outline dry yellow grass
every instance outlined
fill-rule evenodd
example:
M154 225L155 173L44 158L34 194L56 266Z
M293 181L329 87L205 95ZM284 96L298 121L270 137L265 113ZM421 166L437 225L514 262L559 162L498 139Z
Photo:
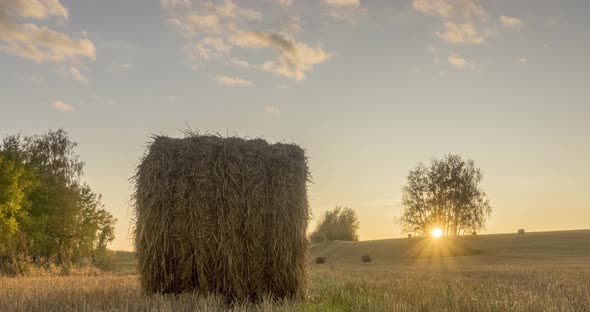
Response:
M327 264L310 263L310 286L307 300L298 302L226 305L219 297L203 297L193 294L171 295L142 295L136 275L117 275L49 277L0 278L0 311L258 311L523 311L590 311L590 245L586 244L590 231L531 235L516 242L508 236L490 236L468 244L481 252L461 257L426 257L384 258L395 253L388 250L405 244L400 240L364 242L353 244L336 242L312 248L312 257L322 254L327 256ZM362 263L356 255L372 248L373 263Z
M590 311L590 264L512 265L474 265L464 264L458 266L440 262L407 266L392 266L388 264L343 264L314 266L311 273L311 286L309 298L303 302L273 303L267 302L257 305L247 303L227 307L219 297L204 298L194 294L172 295L142 295L136 275L5 278L0 278L0 311L221 311L225 310L238 311Z

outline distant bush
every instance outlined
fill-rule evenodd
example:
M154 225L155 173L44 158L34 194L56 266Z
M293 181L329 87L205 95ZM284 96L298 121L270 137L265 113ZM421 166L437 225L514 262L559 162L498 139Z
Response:
M473 231L471 235L473 236L477 236L478 235L477 232L474 231L474 233Z
M337 207L334 209L326 211L323 217L319 221L315 232L319 232L323 233L328 241L340 240L343 241L358 241L359 237L358 231L360 224L355 210L347 207Z
M319 243L325 242L327 241L327 237L326 236L323 232L316 230L311 234L309 238L310 242L314 244Z
M412 234L408 234L407 237L411 239L412 238Z
M363 255L361 258L362 262L368 263L366 262L372 262L372 258L368 255Z
M324 264L326 262L325 258L321 257L317 257L319 258L316 258L316 264Z
M518 234L525 234L525 229L518 229Z

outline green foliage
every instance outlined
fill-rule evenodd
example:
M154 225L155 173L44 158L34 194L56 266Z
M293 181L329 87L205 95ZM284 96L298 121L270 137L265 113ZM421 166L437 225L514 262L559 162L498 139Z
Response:
M400 221L405 232L428 235L432 229L439 228L443 230L443 234L455 236L480 230L484 227L486 218L491 214L491 208L484 192L480 189L479 185L483 177L480 169L475 167L473 160L463 160L461 156L449 154L442 159L433 159L429 167L421 163L407 175L407 185L403 188L402 203L404 210Z
M101 201L101 196L93 192L89 186L81 182L84 164L75 153L76 143L69 140L66 132L60 129L40 135L25 137L14 135L6 137L0 147L0 256L13 262L29 259L38 264L46 264L52 262L69 266L85 257L94 257L105 250L108 243L114 239L114 218L104 207Z
M313 243L320 242L324 240L334 241L333 240L353 241L357 241L359 238L358 232L360 224L358 218L354 209L346 207L343 208L338 206L334 209L326 212L320 221L315 231L311 234L310 239Z
M19 164L15 161L10 159L2 154L0 154L0 257L8 255L14 247L14 237L19 229L19 225L17 219L25 203L25 195L31 183L26 177L24 167Z

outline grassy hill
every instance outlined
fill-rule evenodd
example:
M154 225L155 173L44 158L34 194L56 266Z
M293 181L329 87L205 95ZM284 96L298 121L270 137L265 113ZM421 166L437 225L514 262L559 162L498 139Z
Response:
M576 230L570 231L536 232L523 234L498 234L435 239L427 238L405 238L352 242L338 241L316 244L311 247L311 260L321 257L326 258L327 263L352 263L359 262L362 255L369 254L374 262L410 263L433 257L453 257L457 261L465 261L517 263L521 260L526 262L550 260L563 262L576 261L580 258L590 257L590 230Z

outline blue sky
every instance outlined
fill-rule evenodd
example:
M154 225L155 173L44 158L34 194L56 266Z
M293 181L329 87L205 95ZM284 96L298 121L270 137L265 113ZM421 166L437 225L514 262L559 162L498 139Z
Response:
M35 133L63 127L79 145L79 153L86 162L85 178L119 219L114 249L129 249L130 178L151 134L181 135L187 124L196 130L295 142L307 149L314 181L308 192L315 217L339 204L357 209L361 223L361 240L400 236L400 227L392 221L400 214L399 198L407 173L418 163L453 152L474 160L484 173L484 186L494 210L486 232L511 232L520 227L532 230L588 228L590 217L590 164L588 83L590 39L589 3L585 1L543 1L409 0L403 1L317 0L202 1L196 0L128 1L3 0L0 6L0 134Z

